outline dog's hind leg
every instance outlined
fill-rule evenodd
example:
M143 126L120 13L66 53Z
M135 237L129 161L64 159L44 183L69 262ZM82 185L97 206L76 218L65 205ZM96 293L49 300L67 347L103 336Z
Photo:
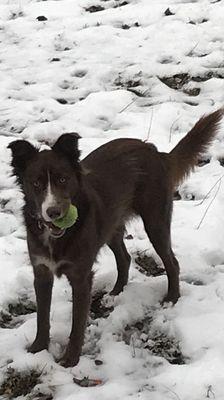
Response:
M152 215L148 215L148 211L145 216L143 213L142 217L144 224L145 229L150 241L163 262L165 267L168 279L168 292L162 302L171 302L175 304L180 296L179 289L179 265L177 260L174 255L171 247L170 226L170 218L169 213L165 216L157 212L153 212Z
M118 274L116 283L112 291L111 290L111 295L117 295L121 292L128 281L128 275L130 264L131 258L129 254L128 253L123 240L124 232L124 227L121 227L115 234L112 238L108 244L108 245L113 252L116 260Z

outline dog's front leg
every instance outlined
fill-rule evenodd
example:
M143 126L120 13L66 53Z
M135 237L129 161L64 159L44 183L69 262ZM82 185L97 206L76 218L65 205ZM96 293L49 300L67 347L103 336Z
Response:
M80 280L75 279L70 276L67 276L69 280L72 287L73 305L72 328L69 341L64 355L61 360L61 364L65 367L71 367L76 365L79 361L80 356L84 339L86 324L90 306L91 296L92 277L92 273L87 277L83 280L79 279Z
M36 337L32 345L28 349L29 352L35 353L48 348L49 341L50 321L50 309L52 292L53 282L53 275L49 269L44 265L39 265L34 267L34 286L36 295L37 307L37 332Z

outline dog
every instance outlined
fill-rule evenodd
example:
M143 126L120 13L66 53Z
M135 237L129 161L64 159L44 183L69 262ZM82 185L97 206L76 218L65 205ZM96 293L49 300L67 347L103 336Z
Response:
M24 207L23 211L27 234L28 250L34 274L34 283L37 305L37 332L35 340L28 350L35 353L48 348L49 342L50 320L49 321L53 279L54 275L60 277L63 273L71 284L73 300L72 327L67 348L61 360L61 364L66 367L78 364L84 339L85 328L91 301L92 267L101 247L107 243L115 256L118 273L117 280L111 294L118 295L127 283L130 259L123 240L126 221L134 215L141 215L145 230L151 242L164 264L168 279L168 292L163 301L176 303L180 295L179 288L179 264L172 250L170 232L173 193L175 188L197 164L199 158L206 150L216 134L224 110L219 110L201 118L191 130L170 153L159 152L154 145L135 139L116 139L98 148L81 161L78 146L79 135L75 133L64 133L49 150L40 151L27 141L18 139L8 145L12 153L12 168L24 195ZM67 229L54 227L53 221L57 218L63 217L71 204L77 206L78 218L72 227Z

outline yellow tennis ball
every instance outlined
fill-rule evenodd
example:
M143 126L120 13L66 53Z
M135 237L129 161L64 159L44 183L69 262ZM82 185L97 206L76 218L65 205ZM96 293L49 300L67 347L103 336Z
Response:
M78 217L78 212L77 207L71 204L68 209L68 210L65 215L61 218L54 220L53 223L56 227L63 229L65 229L71 227L76 221Z

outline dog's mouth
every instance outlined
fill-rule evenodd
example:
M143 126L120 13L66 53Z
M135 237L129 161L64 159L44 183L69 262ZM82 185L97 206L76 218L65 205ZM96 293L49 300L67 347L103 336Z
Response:
M48 222L44 220L42 222L45 227L46 228L47 228L50 234L53 238L59 238L63 236L66 230L65 228L60 228L55 226L52 222Z

